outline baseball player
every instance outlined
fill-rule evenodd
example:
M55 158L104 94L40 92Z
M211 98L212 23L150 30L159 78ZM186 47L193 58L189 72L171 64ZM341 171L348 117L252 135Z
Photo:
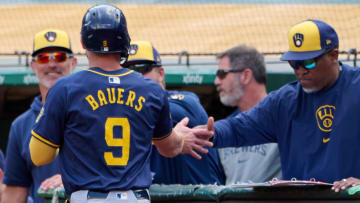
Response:
M360 69L351 67L338 61L339 50L338 35L332 27L323 21L310 19L296 24L290 29L288 37L289 51L282 55L281 60L287 61L293 69L298 81L287 84L278 90L272 92L257 105L248 111L239 114L235 117L217 121L214 127L211 121L207 127L213 132L217 131L212 140L215 147L242 146L274 142L278 143L281 158L283 177L287 179L295 178L301 180L307 180L314 179L319 181L335 183L333 189L337 192L352 186L360 184L360 161L353 159L360 151L358 145L360 141L360 128L358 124L360 111L359 104L360 98L353 94L359 92L360 84Z
M150 79L145 79L141 74L120 66L127 60L130 43L125 17L121 10L111 5L98 5L88 9L83 18L81 33L81 40L89 61L90 68L61 79L54 85L48 93L46 102L38 122L34 125L30 145L30 151L31 159L35 165L43 165L54 159L58 147L61 164L60 168L66 195L70 197L70 202L87 202L96 199L101 199L105 202L121 201L134 202L141 200L146 203L150 200L146 189L151 185L150 163L150 154L153 141L161 154L168 157L172 157L182 153L190 154L198 158L202 158L198 153L207 153L205 146L213 146L210 142L196 137L186 125L189 119L183 119L173 130L169 110L169 105L166 93L157 83ZM197 129L201 132L206 130Z
M162 156L154 146L152 150L150 165L153 176L153 183L162 184L225 184L225 175L217 151L210 148L208 154L204 155L200 161L188 155L179 155L173 158L167 158ZM165 74L158 51L154 48L150 42L146 41L139 41L131 43L129 54L130 52L129 58L126 64L127 67L141 73L146 77L153 79L165 90ZM170 111L174 126L185 117L189 117L189 127L206 124L208 117L200 102L198 97L193 93L185 91L166 91L170 106Z
M53 163L38 167L34 166L29 158L28 148L31 135L30 133L33 125L38 118L41 109L45 101L46 97L48 91L59 78L69 75L73 71L77 64L77 60L73 55L69 36L63 31L55 29L47 29L39 32L35 35L33 45L33 51L32 55L33 59L30 64L31 68L38 78L39 82L40 95L35 98L31 105L30 109L15 119L11 126L7 148L7 154L4 180L5 188L3 198L3 202L10 203L19 203L30 202L41 203L45 201L37 196L37 191L40 187L45 190L53 188L57 186L63 186L60 175L58 158Z

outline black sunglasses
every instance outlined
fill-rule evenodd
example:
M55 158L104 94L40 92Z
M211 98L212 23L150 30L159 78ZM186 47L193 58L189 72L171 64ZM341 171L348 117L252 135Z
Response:
M220 80L221 78L221 80L225 78L228 73L241 72L245 70L243 69L232 69L230 70L218 69L216 73L216 75Z
M128 68L135 71L140 73L144 75L145 74L151 71L152 71L152 69L156 67L160 67L161 66L150 64L135 64L128 66Z

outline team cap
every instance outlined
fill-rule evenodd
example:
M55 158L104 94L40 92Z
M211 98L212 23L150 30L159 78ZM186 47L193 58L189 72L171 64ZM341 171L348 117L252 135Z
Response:
M129 65L146 63L153 64L160 66L162 65L160 55L157 50L153 47L152 43L148 41L135 41L130 44L130 47L128 60L126 63L127 67Z
M34 56L40 51L45 48L49 48L54 47L63 49L67 52L72 53L70 39L67 33L63 31L55 29L46 29L35 34L34 38L33 47L33 51L32 56Z
M333 28L325 22L318 20L309 19L299 23L293 26L288 33L288 37L289 51L283 54L280 60L284 61L295 60L306 60L315 58L323 54L327 50L332 48L338 45L338 38L337 34Z

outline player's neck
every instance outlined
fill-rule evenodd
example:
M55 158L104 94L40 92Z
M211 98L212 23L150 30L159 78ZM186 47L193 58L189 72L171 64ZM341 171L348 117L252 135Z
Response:
M90 62L89 60L89 67L98 67L106 71L112 71L121 69L122 67L117 61L113 62L115 61L103 60L95 60L97 61L92 61Z
M98 67L106 71L112 71L121 69L123 67L120 65L120 61L118 60L117 59L118 56L113 54L104 54L100 56L92 53L90 55L88 52L89 67Z

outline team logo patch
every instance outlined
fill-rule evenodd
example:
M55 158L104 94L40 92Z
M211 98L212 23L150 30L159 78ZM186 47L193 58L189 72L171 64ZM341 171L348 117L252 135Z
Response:
M120 78L118 77L109 77L109 83L118 84L120 84Z
M130 47L129 51L129 55L135 55L137 53L138 49L138 45L134 44L131 44Z
M317 123L320 130L327 133L333 131L332 130L332 128L334 119L335 109L336 109L335 106L331 105L324 105L322 106L321 106L317 109L316 114ZM325 138L324 136L322 139L323 144L324 143L328 143L330 141L330 137L328 137L328 133Z
M169 98L176 100L183 100L184 99L184 95L182 94L174 94L169 96L171 97Z
M55 32L47 32L44 36L47 41L51 42L55 41L56 37L57 36Z
M335 106L329 105L323 105L317 109L316 114L317 123L320 130L324 132L331 132L332 130L333 123L335 110L336 109Z
M295 33L293 37L294 45L297 47L301 47L304 40L304 35L300 33Z
M333 122L335 117L334 116L336 107L332 105L323 105L317 109L316 114L317 123L320 130L327 133L332 131ZM326 136L322 138L322 142L324 143L328 143L330 140L330 136L329 138L327 134Z

